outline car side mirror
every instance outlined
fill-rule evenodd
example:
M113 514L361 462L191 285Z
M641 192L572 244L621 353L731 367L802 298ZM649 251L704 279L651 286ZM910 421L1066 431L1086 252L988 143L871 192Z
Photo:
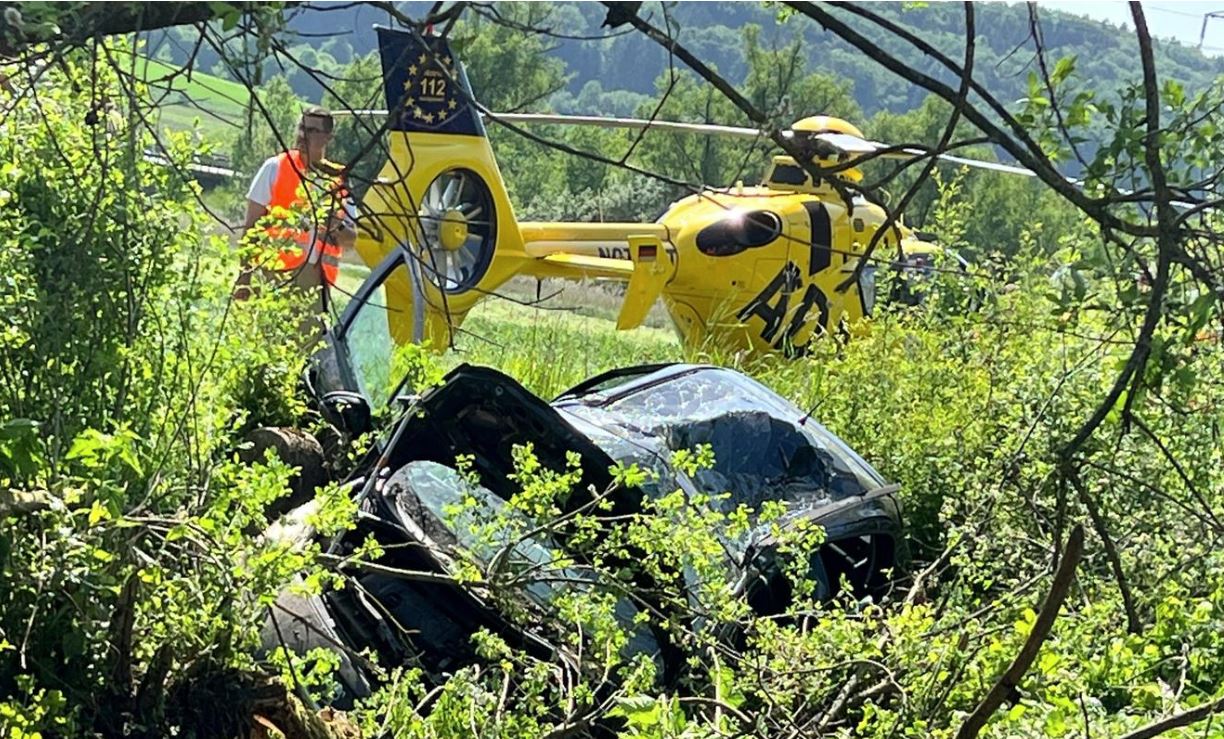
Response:
M321 400L322 410L327 420L343 432L351 436L359 436L372 429L372 414L368 403L362 395L348 391L333 391L325 393Z

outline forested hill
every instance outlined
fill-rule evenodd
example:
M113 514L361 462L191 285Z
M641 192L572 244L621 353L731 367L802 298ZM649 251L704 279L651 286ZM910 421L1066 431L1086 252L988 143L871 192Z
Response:
M868 58L800 17L777 23L778 7L755 3L674 3L668 9L684 44L735 82L742 81L747 71L743 36L746 25L761 25L763 44L782 46L802 35L808 71L819 71L851 80L856 101L868 116L882 110L900 112L918 106L927 94L893 75ZM600 92L623 90L635 93L653 93L656 79L667 67L666 52L640 34L611 32L600 28L606 9L598 3L557 3L547 25L570 36L613 36L595 41L555 40L553 53L565 61L570 77L568 89L573 98L560 101L570 109L585 86L587 101ZM1112 91L1139 77L1133 33L1115 25L1042 8L1040 32L1052 60L1075 54L1081 85ZM1033 33L1026 4L975 3L977 33L975 77L1005 103L1027 95L1029 70L1036 69L1030 47L1016 51ZM871 3L871 10L912 30L956 60L963 56L964 15L961 3L931 3L921 6L899 3ZM292 26L317 47L319 39L310 34L334 34L338 27L352 28L354 33L335 37L326 47L340 64L353 54L365 54L375 47L371 24L386 21L383 13L357 5L349 10L351 23L337 23L336 13L303 13ZM1157 40L1158 66L1162 74L1185 85L1189 91L1201 90L1224 71L1224 60L1208 57L1173 40ZM933 60L904 48L904 43L891 38L884 49L905 59L922 72L949 79ZM663 14L658 3L645 3L640 13L662 26ZM316 97L307 79L293 81L300 94ZM855 28L869 37L884 39L882 34L872 34L868 23L855 21ZM405 8L413 15L423 13L429 4L406 3Z
M740 39L744 25L760 24L780 46L802 33L809 68L852 80L856 99L868 116L880 110L899 112L918 106L927 95L803 18L792 18L788 23L776 24L777 8L755 3L680 3L671 10L681 28L680 37L699 57L716 64L722 73L741 81L747 68ZM1076 54L1081 80L1101 89L1117 89L1122 82L1139 79L1134 34L1114 25L1065 13L1040 10L1041 35L1053 59ZM1005 103L1026 95L1028 71L1035 68L1031 51L1017 50L1031 35L1029 12L1025 4L975 3L977 38L974 76ZM559 49L575 76L574 87L593 79L638 92L649 92L667 61L662 50L639 34L629 34L609 41L567 45ZM964 12L961 3L931 3L919 8L905 3L870 3L870 10L909 28L957 61L964 56ZM1158 45L1160 71L1191 89L1202 89L1224 71L1224 60L1210 58L1168 39ZM905 43L890 37L884 49L912 63L914 69L949 80L936 61L906 48ZM578 4L589 31L599 29L604 8L593 4ZM870 38L885 39L885 34L872 34L868 24L854 20L854 28Z

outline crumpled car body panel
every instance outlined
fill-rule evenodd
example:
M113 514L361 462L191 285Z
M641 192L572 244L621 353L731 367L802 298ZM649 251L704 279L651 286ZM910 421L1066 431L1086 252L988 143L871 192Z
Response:
M658 474L649 485L614 490L610 516L639 512L645 498L675 491L731 494L718 505L759 507L770 500L788 503L786 521L809 517L824 527L828 540L810 566L821 597L831 598L845 582L857 598L875 594L888 585L888 572L905 561L900 507L893 487L842 441L764 386L733 370L699 365L659 365L617 370L591 379L547 403L496 369L464 365L409 407L383 442L385 468L357 471L384 480L362 503L360 525L341 544L351 548L373 534L388 550L381 565L442 576L455 571L455 553L484 562L492 555L458 529L446 508L468 494L492 512L516 493L512 448L529 443L542 465L561 471L570 453L579 454L583 477L561 507L569 512L589 501L591 492L610 489L614 464L637 464ZM470 635L485 628L544 658L565 662L566 657L543 635L528 631L463 586L363 572L353 577L355 586L302 603L288 600L272 610L278 639L291 632L290 648L342 642L346 656L341 676L349 698L368 693L369 683L353 653L373 649L386 665L410 660L439 676L474 658ZM727 581L743 583L742 596L761 614L780 613L789 601L791 587L777 572L773 544L762 528L727 544ZM714 451L714 465L689 477L671 465L672 453L708 444ZM680 658L662 633L633 630L632 649L654 653L664 666ZM512 555L531 560L559 550L581 563L583 555L563 542L530 540L517 544ZM556 587L529 585L522 590L524 608L546 607ZM471 457L476 489L453 471L458 455ZM631 631L634 609L617 607Z

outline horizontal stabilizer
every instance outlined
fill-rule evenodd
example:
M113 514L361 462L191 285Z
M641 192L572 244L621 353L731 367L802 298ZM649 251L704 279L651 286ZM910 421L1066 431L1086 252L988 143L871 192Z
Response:
M628 283L617 322L617 329L626 330L639 327L675 271L673 255L664 248L663 242L657 235L631 235L626 238L630 259L614 258L566 253L556 253L541 257L539 261L553 269L538 274L569 279L612 279Z

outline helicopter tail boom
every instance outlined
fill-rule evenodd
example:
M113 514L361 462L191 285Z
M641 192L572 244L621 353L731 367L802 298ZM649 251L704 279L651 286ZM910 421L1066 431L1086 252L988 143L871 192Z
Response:
M631 260L631 240L644 237L659 241L661 249L666 248L669 253L675 253L668 228L661 224L635 223L570 223L548 222L520 222L519 227L525 253L529 256L540 258L556 254L568 254L612 259Z
M617 322L617 329L628 330L641 325L650 309L676 272L675 248L670 241L667 227L657 224L592 224L520 223L525 252L537 259L524 269L524 273L536 276L569 279L609 279L628 282Z

